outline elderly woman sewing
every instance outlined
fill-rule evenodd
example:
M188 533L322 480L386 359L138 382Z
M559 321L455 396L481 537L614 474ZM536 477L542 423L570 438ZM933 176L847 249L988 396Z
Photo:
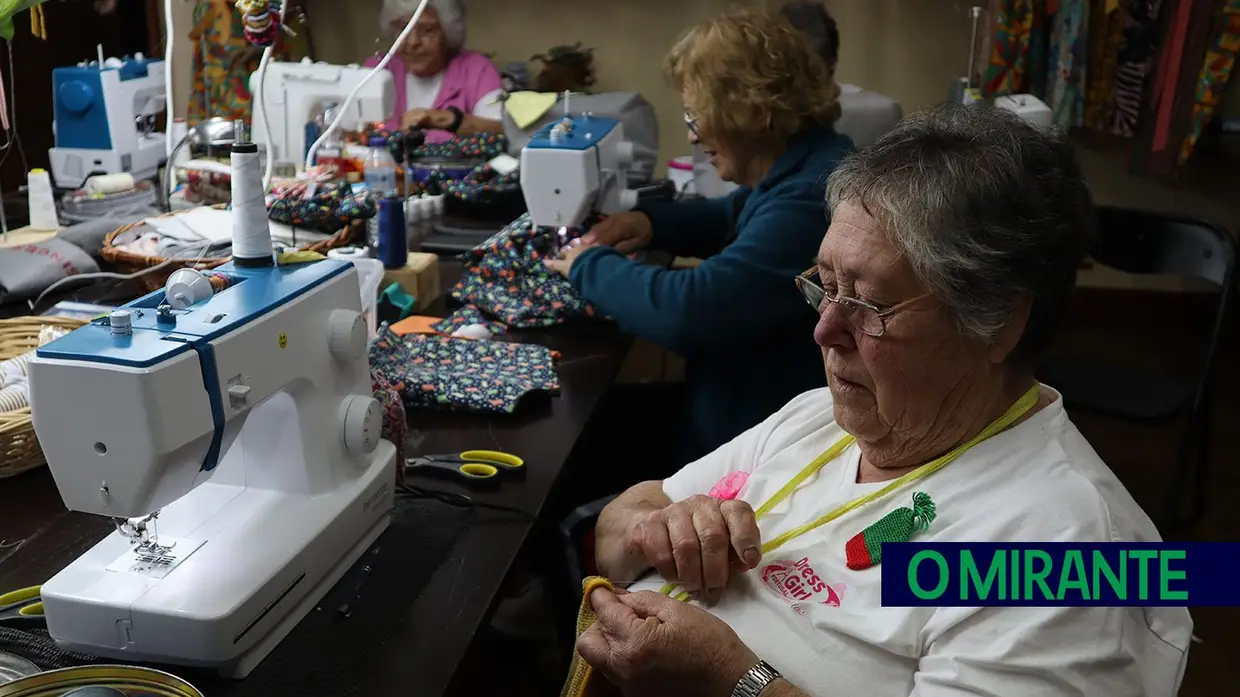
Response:
M593 591L599 621L579 638L578 652L628 694L729 695L743 678L765 697L800 695L1174 696L1183 675L1192 626L1187 610L1174 608L904 608L880 606L881 567L871 543L909 537L910 527L870 527L913 499L926 529L913 540L943 542L1054 541L1065 542L1158 541L1156 528L1072 424L1056 391L1035 381L1032 368L1064 314L1093 225L1090 197L1067 140L998 110L945 107L914 116L836 169L827 187L832 220L813 267L795 280L819 319L813 332L831 387L804 393L757 427L665 480L636 485L606 507L596 527L598 568L616 583L638 581L652 566L658 575L623 592ZM687 603L660 593L665 582L689 594Z
M466 33L466 11L462 0L430 0L412 32L387 67L394 77L396 89L396 111L386 124L389 129L419 128L428 130L427 142L444 142L454 135L502 131L502 107L498 99L502 91L500 74L487 57L464 48ZM420 0L384 0L380 16L380 26L392 38L398 37L410 20ZM379 57L373 57L365 63L369 66L378 65Z
M550 264L568 277L580 294L628 332L660 344L686 358L687 423L681 428L680 463L699 457L754 425L795 396L824 382L818 355L805 339L814 321L785 286L815 250L825 225L822 195L825 176L852 147L850 139L834 131L839 90L807 40L775 12L749 10L722 15L693 28L666 57L666 71L682 95L689 140L706 150L722 178L743 185L735 192L719 199L644 203L635 211L612 216L587 232L583 246L572 248ZM665 270L631 261L625 254L646 248L705 260L689 270Z

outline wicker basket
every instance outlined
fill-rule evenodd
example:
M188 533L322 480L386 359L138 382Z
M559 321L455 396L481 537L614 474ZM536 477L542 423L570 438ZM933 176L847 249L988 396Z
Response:
M115 267L119 272L129 274L136 273L167 262L166 258L134 254L113 246L114 240L121 235L147 224L142 221L111 231L106 237L101 252L104 259ZM191 267L203 270L214 268L228 262L230 257L223 257L199 260L188 257L168 264L158 271L145 274L136 278L148 293L163 288L169 276L178 269ZM324 253L332 249L347 246L355 240L364 239L366 222L357 219L330 237L314 244L298 247L302 250Z
M0 414L0 478L10 477L44 465L45 460L33 427L30 407ZM41 328L48 325L68 329L75 329L87 323L83 320L57 317L21 317L0 320L0 361L15 357L37 348Z

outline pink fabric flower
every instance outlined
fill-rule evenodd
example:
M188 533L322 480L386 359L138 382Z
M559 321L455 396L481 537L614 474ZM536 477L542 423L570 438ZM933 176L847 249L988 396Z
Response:
M709 492L709 496L722 500L734 500L739 496L749 477L749 473L737 471L729 474L720 479Z

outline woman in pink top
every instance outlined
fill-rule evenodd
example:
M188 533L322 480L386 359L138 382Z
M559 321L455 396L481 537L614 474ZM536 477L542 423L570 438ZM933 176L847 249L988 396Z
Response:
M388 128L401 130L411 127L426 129L428 142L443 142L458 134L502 131L500 95L502 91L500 74L487 57L464 48L466 29L465 9L462 0L431 0L414 28L387 67L394 77L396 93L396 110L387 123ZM385 0L380 15L381 27L395 39L408 23L420 0ZM370 66L377 65L381 59L377 55L366 62Z

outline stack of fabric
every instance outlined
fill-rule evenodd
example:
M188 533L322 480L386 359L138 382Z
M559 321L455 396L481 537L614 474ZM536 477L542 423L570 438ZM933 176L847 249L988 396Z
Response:
M579 297L569 281L546 266L545 261L556 256L562 242L557 231L535 227L526 213L479 246L463 255L465 267L462 277L449 294L453 299L466 304L434 328L448 335L465 325L484 324L496 334L508 328L531 328L546 327L582 319L602 319L599 311Z
M374 380L399 393L408 408L445 408L492 413L513 413L524 396L534 392L557 393L559 389L555 354L548 348L538 345L466 339L430 334L396 335L386 324L380 326L377 336L370 349L370 365Z

